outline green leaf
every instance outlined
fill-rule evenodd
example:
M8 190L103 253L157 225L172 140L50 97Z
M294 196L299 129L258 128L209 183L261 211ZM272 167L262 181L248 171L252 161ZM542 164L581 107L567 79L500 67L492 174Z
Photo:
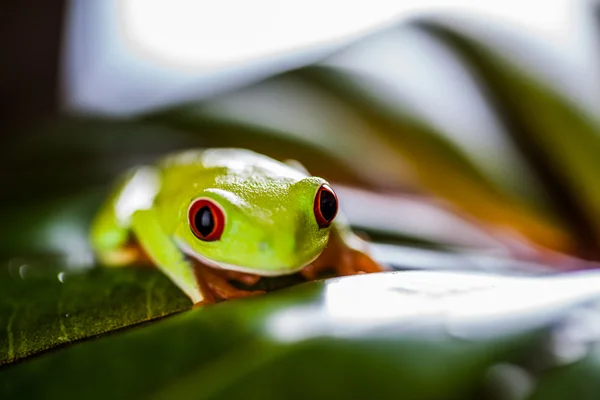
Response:
M450 339L444 331L425 337L406 335L413 314L410 310L391 310L389 302L419 301L419 293L404 294L410 288L400 275L390 275L385 283L367 276L301 285L284 291L193 310L150 325L76 345L2 370L0 377L0 393L3 398L19 397L104 398L109 397L123 398L155 396L159 398L238 398L242 396L279 399L285 393L293 398L322 397L335 394L355 398L376 388L381 395L400 393L417 398L462 398L477 390L486 366L506 357L511 358L514 351L532 338L531 334L518 337L470 341ZM345 297L354 294L364 297L364 309L351 310L362 302ZM437 385L426 385L433 380Z
M131 325L147 321L190 308L192 304L185 295L157 270L146 268L127 268L119 269L97 268L81 271L77 271L32 263L25 260L13 259L8 267L0 270L0 364L9 363L24 357L65 344Z
M540 357L540 351L551 356L555 321L572 322L564 317L581 311L581 306L600 297L597 287L599 276L593 273L578 277L524 278L474 274L422 272L405 272L364 275L309 283L256 297L235 300L192 310L147 325L81 343L0 369L0 397L5 398L135 398L203 399L258 398L263 399L294 398L362 398L376 393L383 398L394 397L417 399L480 399L495 395L495 386L489 382L490 371L499 366L513 366L528 375L551 370L559 364L550 357ZM592 389L579 398L595 399ZM529 296L532 291L541 296Z

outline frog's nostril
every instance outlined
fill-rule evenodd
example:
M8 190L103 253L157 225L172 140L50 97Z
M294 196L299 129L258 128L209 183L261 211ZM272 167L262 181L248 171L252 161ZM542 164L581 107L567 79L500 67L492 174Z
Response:
M263 252L267 250L269 246L269 245L267 241L262 241L258 243L258 247L259 251Z

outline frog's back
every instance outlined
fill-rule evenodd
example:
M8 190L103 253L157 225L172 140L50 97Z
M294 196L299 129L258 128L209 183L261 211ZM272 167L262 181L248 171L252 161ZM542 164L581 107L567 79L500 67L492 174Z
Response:
M164 176L168 175L174 178L166 180L173 182L184 180L188 183L200 180L213 180L215 176L223 177L228 176L240 178L261 176L297 180L301 179L307 175L285 164L268 157L249 150L236 148L216 148L212 149L192 149L169 155L160 161L159 167Z

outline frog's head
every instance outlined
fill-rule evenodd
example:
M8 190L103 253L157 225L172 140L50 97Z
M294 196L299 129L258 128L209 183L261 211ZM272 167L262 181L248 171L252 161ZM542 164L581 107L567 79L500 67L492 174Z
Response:
M231 270L268 276L284 275L296 272L312 262L324 249L328 241L331 223L337 214L338 204L336 195L325 180L315 177L307 177L297 181L272 181L261 179L251 182L245 181L238 186L235 182L228 182L195 194L185 209L181 209L181 222L176 232L177 241L184 252L206 264Z

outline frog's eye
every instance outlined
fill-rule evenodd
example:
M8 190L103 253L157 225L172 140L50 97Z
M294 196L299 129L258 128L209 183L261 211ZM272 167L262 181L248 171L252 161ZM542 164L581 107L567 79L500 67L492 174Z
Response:
M329 226L334 219L338 211L338 202L336 194L333 191L327 184L323 184L317 192L314 203L314 212L318 225L323 228Z
M204 241L214 241L220 239L224 228L225 218L222 208L218 204L211 200L206 198L201 198L193 201L188 210L188 222L191 229L195 236Z

